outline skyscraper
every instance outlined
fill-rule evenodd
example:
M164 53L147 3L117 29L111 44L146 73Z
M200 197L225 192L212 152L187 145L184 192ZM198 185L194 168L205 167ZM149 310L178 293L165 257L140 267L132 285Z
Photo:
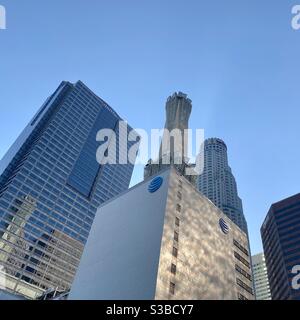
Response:
M202 173L198 178L198 189L218 207L235 223L245 232L247 233L247 224L243 213L242 202L238 195L237 185L228 162L227 151L227 146L221 139L215 138L211 138L204 141L204 169Z
M274 204L270 207L269 211L261 228L261 232L270 286L272 298L274 300L300 300L300 289L293 286L293 280L297 274L292 270L296 266L300 266L300 194L297 194Z
M188 144L188 137L187 132L189 119L192 109L192 101L186 96L188 95L181 92L175 92L173 95L168 97L166 104L166 118L165 129L160 147L158 159L154 160L150 159L145 167L144 174L144 178L152 176L171 165L176 167L177 171L181 172L191 183L196 184L196 175L186 175L186 169L188 168L192 169L194 165L188 163L189 159L187 157L188 152L187 148Z
M190 166L184 156L187 151L183 142L184 130L188 128L188 121L191 111L191 101L184 93L174 93L166 102L166 130L160 149L158 163L149 163L145 168L145 180L141 183L99 207L70 295L70 299L219 299L247 300L254 299L248 238L246 233L233 223L210 201L197 190L194 177L186 174L184 169ZM176 141L169 140L169 134L173 129L178 130L180 138ZM175 162L178 157L183 159L181 165Z
M252 256L252 266L254 285L256 300L270 300L271 298L270 288L269 283L267 271L264 254L262 253L261 253L256 255Z
M149 178L99 207L97 214L70 293L69 299L129 300L133 299L178 300L254 300L252 284L250 256L248 249L248 236L210 201L204 196L184 177L172 166Z
M96 134L101 129L111 129L116 133L117 139L116 153L119 158L118 144L120 116L107 104L80 81L76 83L62 82L58 88L46 101L1 161L0 166L0 264L6 272L5 286L7 291L33 298L51 287L63 291L69 288L73 279L98 206L128 188L133 168L133 164L99 164L96 159L96 151L101 143L96 141ZM132 143L127 143L129 148Z

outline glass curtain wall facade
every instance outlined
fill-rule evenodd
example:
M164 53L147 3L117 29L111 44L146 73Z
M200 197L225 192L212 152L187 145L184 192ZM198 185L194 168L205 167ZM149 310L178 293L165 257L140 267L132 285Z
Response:
M111 198L128 189L133 169L133 164L110 164L100 165L96 160L96 151L100 144L96 139L97 131L103 128L110 128L116 133L117 139L116 155L118 160L119 122L123 120L111 107L96 95L80 81L76 83L62 82L56 91L51 95L0 162L0 265L5 275L5 289L12 293L20 294L33 299L50 288L62 291L68 290L72 282L98 206ZM127 151L133 143L128 143L128 147ZM128 131L132 129L128 125Z
M261 231L263 245L268 274L269 282L272 296L272 300L300 300L300 289L293 288L292 283L295 276L292 271L294 266L300 266L300 193L272 205L262 226Z
M255 292L256 300L271 300L271 296L269 283L266 264L265 262L265 258L263 253L260 253L253 256L252 257L252 264L253 276Z

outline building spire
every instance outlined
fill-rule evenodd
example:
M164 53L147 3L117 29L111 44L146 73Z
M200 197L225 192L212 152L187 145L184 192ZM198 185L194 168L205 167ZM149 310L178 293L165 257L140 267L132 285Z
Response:
M172 165L183 175L185 175L185 168L192 166L188 164L188 149L184 146L188 146L188 135L187 130L189 126L188 124L192 109L192 101L188 98L186 94L179 91L168 97L166 104L166 121L158 158L154 161L150 159L145 167L144 174L144 178L146 178L156 174L167 167ZM185 176L189 181L195 185L196 184L196 180L195 176Z

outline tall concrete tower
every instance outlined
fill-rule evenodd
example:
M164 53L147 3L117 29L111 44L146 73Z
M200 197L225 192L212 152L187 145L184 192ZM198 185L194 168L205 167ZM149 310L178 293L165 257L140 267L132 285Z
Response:
M185 131L188 127L188 123L192 108L192 101L188 99L186 94L180 93L175 93L167 99L166 106L166 117L165 130L162 141L160 149L160 159L162 159L166 156L170 155L170 159L172 163L180 162L180 159L184 160L187 156L188 150L184 150L184 139L188 138Z
M168 97L166 104L166 120L164 133L163 135L158 158L154 162L151 158L145 167L144 174L144 178L146 178L156 174L162 170L169 166L173 166L183 175L185 176L186 168L194 166L190 164L189 165L187 156L188 152L187 148L188 136L186 129L188 129L188 123L192 108L192 101L186 96L188 95L181 92L175 92L172 96ZM190 182L196 185L196 176L191 175L186 177Z
M245 232L247 233L247 224L243 213L242 202L238 195L237 186L235 178L228 163L227 150L227 146L221 139L215 138L211 138L204 141L204 169L202 174L198 178L198 190L207 197L217 206L234 222Z

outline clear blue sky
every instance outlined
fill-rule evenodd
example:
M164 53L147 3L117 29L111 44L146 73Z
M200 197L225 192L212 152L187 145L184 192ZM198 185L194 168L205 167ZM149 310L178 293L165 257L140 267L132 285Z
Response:
M242 199L250 233L252 254L262 250L259 229L271 203L299 192L300 170L299 126L300 112L299 76L300 64L300 31L294 31L291 27L291 8L298 1L280 0L123 0L44 0L0 0L7 10L7 31L0 30L0 105L1 115L0 138L0 158L3 155L48 95L53 92L62 80L76 81L80 79L105 100L136 128L161 128L164 124L164 106L167 96L177 90L185 91L193 101L193 108L190 124L190 128L204 128L206 137L216 136L224 139L228 146L229 160L238 184L239 193ZM142 167L137 167L134 173L132 185L142 180Z

